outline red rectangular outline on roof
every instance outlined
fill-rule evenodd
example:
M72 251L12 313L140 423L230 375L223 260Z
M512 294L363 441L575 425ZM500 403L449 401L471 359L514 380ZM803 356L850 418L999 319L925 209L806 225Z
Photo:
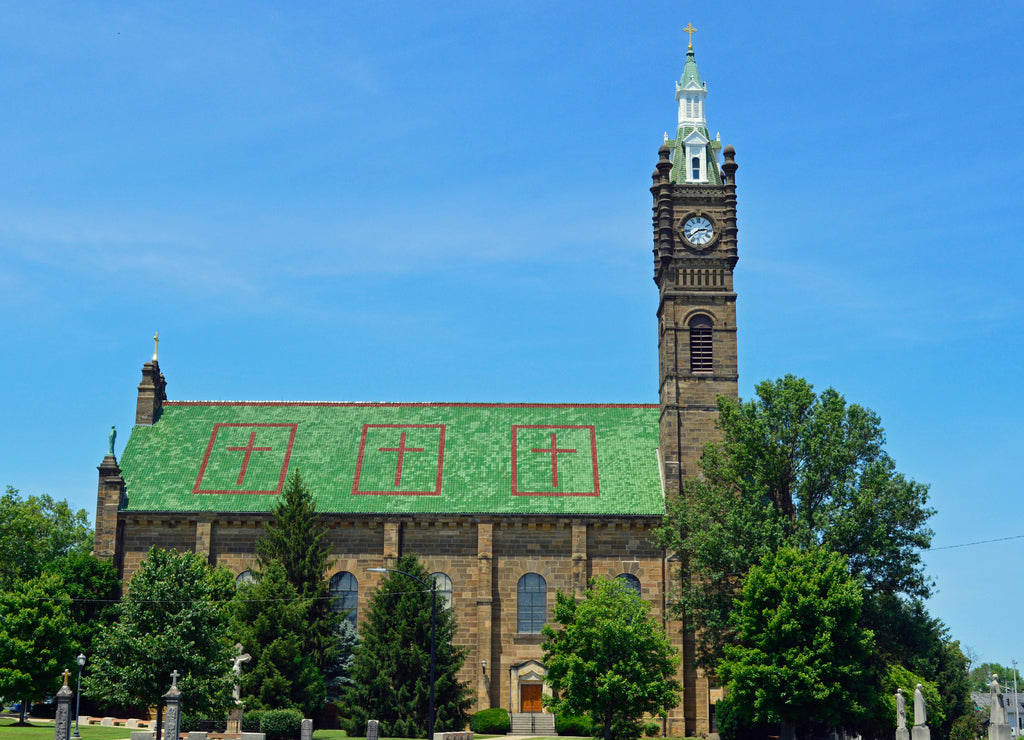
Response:
M513 425L511 432L511 496L584 496L595 497L600 495L596 443L596 433L594 425ZM517 433L518 429L586 429L590 431L594 486L593 492L539 492L519 491L517 480Z
M352 491L352 495L378 495L401 496L405 495L420 496L439 496L441 491L445 436L445 424L363 424ZM368 428L393 428L397 429L420 428L429 428L438 429L440 433L439 439L438 462L435 487L434 491L364 491L358 489Z
M283 489L298 424L290 423L215 423L213 429L193 491L193 495L220 494L261 495L279 495ZM248 428L287 427L291 429L288 443L277 488L273 490L223 490L201 489L200 485L213 449L217 433L220 427L244 427Z

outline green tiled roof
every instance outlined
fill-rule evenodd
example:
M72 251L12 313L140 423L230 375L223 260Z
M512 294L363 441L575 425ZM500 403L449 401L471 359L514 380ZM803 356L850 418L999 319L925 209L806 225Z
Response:
M135 426L119 461L126 484L127 511L207 511L262 512L273 509L285 475L297 468L310 488L320 512L386 514L423 513L661 515L663 503L657 457L658 405L426 404L356 404L165 402L159 420L152 426Z
M684 183L686 179L685 174L682 170L686 160L683 139L695 130L694 126L684 125L679 127L676 139L668 139L665 143L672 149L671 158L673 165L670 175L671 183ZM699 130L709 141L706 159L707 165L708 184L721 185L722 181L718 165L718 153L722 147L721 142L716 139L711 139L708 129L702 125Z

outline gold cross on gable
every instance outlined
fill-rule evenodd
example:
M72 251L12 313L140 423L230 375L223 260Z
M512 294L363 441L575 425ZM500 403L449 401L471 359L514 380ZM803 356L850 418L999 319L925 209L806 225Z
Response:
M697 29L692 26L693 25L689 23L683 30L688 33L689 38L688 45L688 49L691 50L693 49L692 42L692 35Z

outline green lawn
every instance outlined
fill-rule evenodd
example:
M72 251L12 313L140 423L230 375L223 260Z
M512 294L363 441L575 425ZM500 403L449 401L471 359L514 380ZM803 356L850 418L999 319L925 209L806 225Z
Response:
M54 734L54 725L52 721L48 722L35 720L30 721L30 727L15 726L16 719L3 716L0 720L0 740L53 740ZM131 730L123 727L108 727L80 725L80 734L83 740L121 740L129 737ZM72 733L75 725L72 721Z

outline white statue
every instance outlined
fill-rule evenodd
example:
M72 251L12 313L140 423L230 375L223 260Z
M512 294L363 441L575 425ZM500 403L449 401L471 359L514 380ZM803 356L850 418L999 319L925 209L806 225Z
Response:
M233 665L232 669L236 677L236 681L233 690L233 697L236 703L240 703L240 689L241 669L242 663L248 663L251 659L250 653L243 653L243 647L240 643L236 643L235 648L237 655L233 660Z
M990 725L1004 725L1008 723L1003 693L998 682L998 674L993 674L993 679L989 685L990 701Z
M914 726L923 726L927 725L927 715L926 704L922 693L923 685L919 683L915 688L914 697Z
M898 688L896 696L897 724L897 729L906 729L906 715L905 698L902 693L902 689Z

